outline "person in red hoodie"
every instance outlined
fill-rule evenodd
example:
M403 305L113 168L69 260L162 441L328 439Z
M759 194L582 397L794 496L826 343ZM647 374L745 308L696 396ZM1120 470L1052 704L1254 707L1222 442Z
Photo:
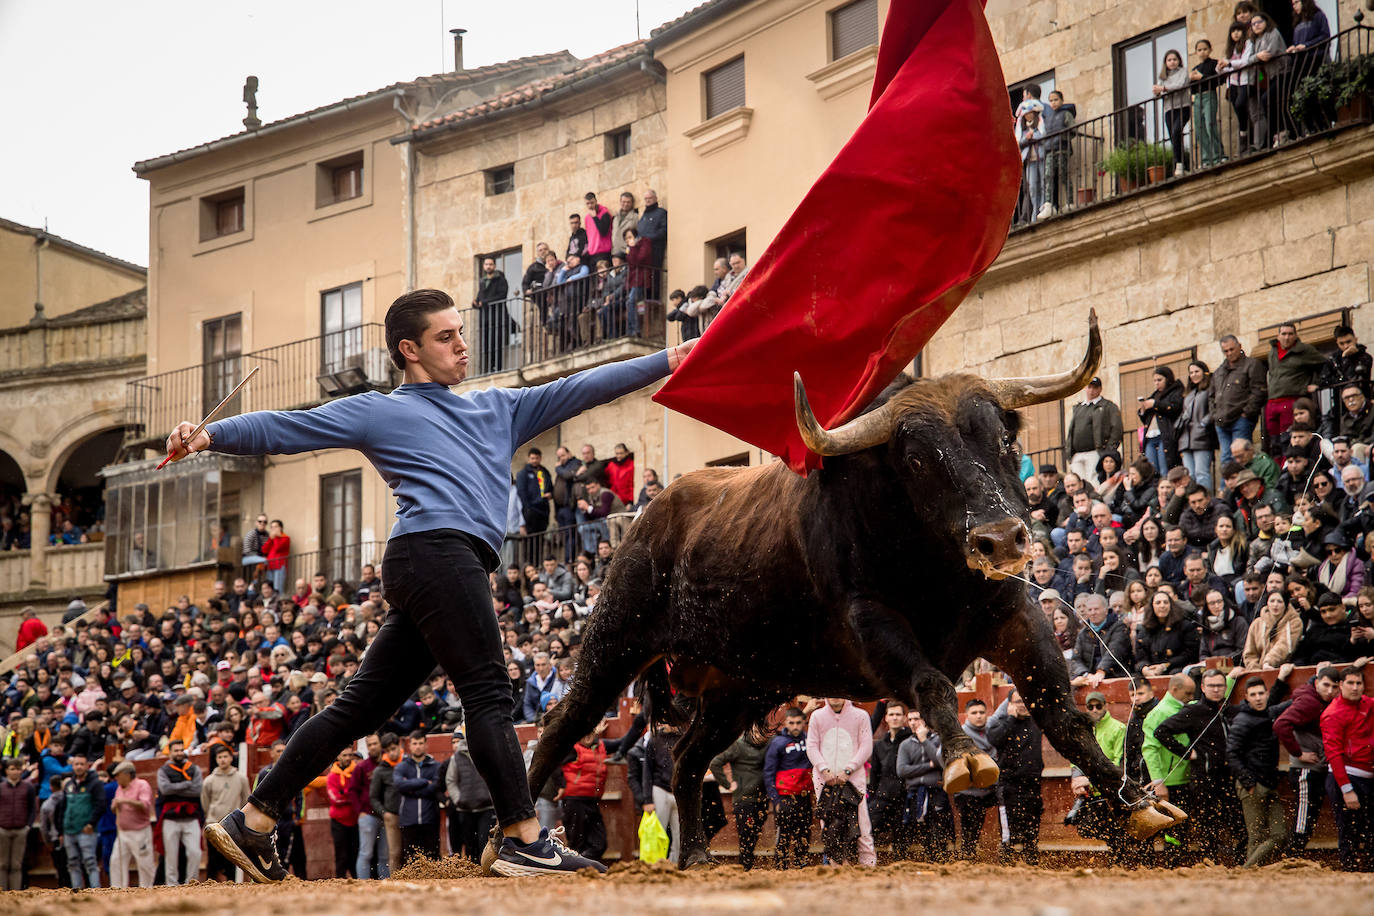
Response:
M1274 722L1274 734L1289 754L1288 777L1293 790L1291 827L1285 849L1287 856L1299 856L1304 852L1319 819L1321 795L1324 791L1328 772L1320 726L1321 715L1339 692L1340 674L1338 669L1323 666L1308 682L1297 687L1287 707Z
M627 508L634 504L634 453L630 451L624 443L616 443L613 456L607 463L606 470L610 489Z
M610 721L603 719L594 730L575 745L561 764L566 785L560 797L564 825L567 831L568 845L582 856L599 860L604 856L607 843L606 829L599 807L606 785L608 755L628 752L634 742L625 739L638 737L633 731L620 739L601 739Z
M1348 871L1374 871L1374 820L1370 809L1374 802L1374 697L1364 696L1364 677L1361 668L1350 666L1341 670L1340 693L1323 712L1320 723L1324 747L1330 770L1327 782L1327 791L1334 810L1338 834L1338 853L1342 868Z
M21 613L21 621L16 638L15 647L16 652L21 651L36 642L39 638L48 635L48 628L38 617L33 607L25 607Z
M623 237L626 247L626 262L628 266L626 281L628 292L626 299L626 335L632 337L640 336L639 303L646 300L648 291L653 287L655 275L653 243L649 239L640 237L637 230L632 228L624 230Z
M359 846L357 795L354 778L358 772L356 748L350 744L340 752L326 779L326 788L329 805L330 826L334 852L334 876L338 878L347 877L357 877L356 868Z
M271 520L269 527L270 536L263 546L264 556L266 557L267 577L272 584L275 592L280 593L284 591L287 559L290 553L290 537L284 534L284 526L281 520Z

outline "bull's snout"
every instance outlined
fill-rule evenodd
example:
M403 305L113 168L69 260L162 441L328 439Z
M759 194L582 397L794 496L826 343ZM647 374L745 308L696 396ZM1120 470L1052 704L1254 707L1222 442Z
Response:
M967 562L970 567L981 571L989 578L997 579L1021 573L1028 561L1029 536L1025 524L1019 519L1010 517L1001 520L976 526L969 533L966 548Z

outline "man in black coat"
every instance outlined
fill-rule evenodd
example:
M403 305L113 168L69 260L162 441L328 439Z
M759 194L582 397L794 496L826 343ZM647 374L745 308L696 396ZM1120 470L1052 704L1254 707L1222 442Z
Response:
M909 843L906 837L900 836L906 792L904 782L897 774L897 758L900 745L912 733L906 724L906 709L901 703L889 702L884 717L887 728L881 739L875 739L870 760L869 787L869 808L873 832L890 834L895 853L900 856Z
M509 293L508 282L503 272L497 270L495 258L484 256L478 293L472 305L480 310L481 320L480 343L480 362L471 375L502 371L504 352L515 327L505 304Z
M1124 767L1125 773L1143 784L1149 783L1151 779L1142 751L1144 736L1143 724L1146 718L1159 702L1148 679L1142 677L1136 681L1130 695L1132 708L1127 724L1124 755Z
M1228 731L1227 747L1228 761L1236 780L1248 836L1245 866L1252 867L1264 864L1282 849L1286 839L1286 825L1283 806L1279 799L1278 742L1272 723L1288 707L1282 701L1288 692L1286 680L1294 667L1290 664L1284 664L1271 692L1261 677L1251 676L1245 682L1245 704L1239 706Z
M1188 544L1193 547L1205 551L1212 540L1216 538L1215 527L1218 519L1231 514L1226 506L1221 500L1211 497L1206 488L1199 484L1195 484L1187 490L1187 507L1180 513L1179 526Z
M1228 761L1227 734L1235 708L1225 706L1233 680L1215 669L1207 669L1201 676L1201 696L1158 725L1154 736L1167 751L1189 762L1190 821L1203 856L1216 860L1224 832L1240 838L1243 823ZM1236 669L1232 673L1238 677L1244 670Z
M666 210L658 204L658 198L655 190L649 188L643 197L645 208L639 219L637 229L639 236L651 242L651 263L655 269L650 291L649 299L662 299L661 278L667 246L667 231L668 215Z
M989 739L997 751L997 760L1001 772L999 777L1006 820L1008 841L1001 849L1001 861L1008 864L1018 846L1027 865L1035 865L1038 861L1038 834L1043 811L1041 780L1044 768L1041 730L1032 718L1019 692L1014 688L990 720L988 726Z
M1093 593L1084 599L1083 610L1087 623L1077 635L1073 652L1069 660L1070 674L1074 685L1087 685L1094 689L1106 678L1125 677L1131 660L1129 632L1124 622L1109 611L1106 599L1102 595Z

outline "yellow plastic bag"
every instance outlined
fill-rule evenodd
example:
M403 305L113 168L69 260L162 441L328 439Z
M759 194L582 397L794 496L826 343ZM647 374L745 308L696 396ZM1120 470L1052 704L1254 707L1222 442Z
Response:
M639 841L639 859L647 863L653 863L666 857L669 849L669 839L664 827L653 812L645 812L642 816L638 831Z

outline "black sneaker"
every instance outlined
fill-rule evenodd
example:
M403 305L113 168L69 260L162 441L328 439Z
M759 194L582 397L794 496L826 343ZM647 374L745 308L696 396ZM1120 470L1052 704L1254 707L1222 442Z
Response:
M207 842L211 844L257 883L279 883L289 875L280 863L275 845L275 831L262 833L246 827L243 812L236 809L217 823L208 824L204 831Z
M596 860L584 857L570 850L562 841L563 827L553 829L541 828L538 839L526 845L510 837L504 838L497 858L491 869L497 874L507 876L533 876L573 874L582 869L589 868L602 873L606 872L606 867Z

